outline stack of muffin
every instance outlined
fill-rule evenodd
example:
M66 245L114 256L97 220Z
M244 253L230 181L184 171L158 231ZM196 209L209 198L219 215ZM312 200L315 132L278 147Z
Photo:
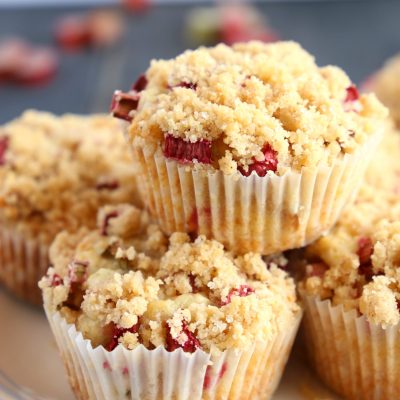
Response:
M399 396L396 336L400 314L397 308L396 273L398 232L395 183L398 154L393 148L398 136L386 132L378 166L376 149L384 134L386 110L372 94L361 95L343 71L333 66L318 68L312 56L292 41L270 44L252 42L228 47L224 45L187 52L172 60L153 61L147 72L138 79L129 92L115 91L111 113L123 121L128 144L119 144L120 154L133 148L132 167L127 169L125 161L107 153L109 145L120 142L123 133L113 133L102 157L91 154L92 166L82 161L78 174L65 164L62 169L90 188L95 176L106 184L103 189L96 189L92 206L98 209L95 228L93 215L76 212L92 200L90 196L52 207L72 188L65 183L46 204L50 207L37 216L33 205L22 217L8 210L20 209L19 196L10 201L14 180L22 194L24 174L14 167L25 148L8 126L3 130L4 151L0 151L0 180L5 176L0 195L2 230L0 245L27 252L28 241L40 242L55 207L61 218L76 220L75 226L66 225L50 247L50 267L40 283L46 311L75 394L80 399L270 399L282 375L305 305L305 338L318 373L335 390L351 399L393 399ZM295 281L290 277L286 251L310 245L296 256L295 268L304 270L297 297ZM41 168L28 168L32 178L59 180L42 162ZM14 251L0 263L0 271L12 262L16 273L24 276L19 256ZM112 181L118 180L119 196L98 197L103 190L114 192ZM81 145L70 145L69 160L75 163ZM77 129L78 143L88 134L83 125ZM60 146L60 158L67 146L38 144L44 149ZM374 155L374 163L362 185L366 168ZM131 188L139 189L144 209ZM44 222L29 230L39 216ZM362 183L356 205L351 205ZM108 168L97 170L103 161ZM41 129L46 138L50 129Z

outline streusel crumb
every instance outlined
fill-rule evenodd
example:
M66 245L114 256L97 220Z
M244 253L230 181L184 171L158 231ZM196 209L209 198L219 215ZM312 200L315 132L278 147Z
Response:
M140 205L140 200L136 188L134 167L132 165L132 157L117 122L108 116L92 116L88 117L72 115L58 117L45 112L27 111L22 116L0 128L0 223L18 230L31 237L38 237L46 243L50 242L59 231L64 230L77 230L81 225L93 228L97 210L101 205L128 202Z
M400 302L400 174L400 136L398 132L389 131L385 135L382 147L378 152L368 171L366 180L354 205L348 207L331 233L315 242L306 249L307 262L305 279L300 286L307 294L319 296L323 299L331 299L334 305L342 304L347 309L356 309L373 323L380 324L384 327L397 324L400 320L399 306Z
M129 94L116 93L113 105L113 116L131 121L130 136L134 145L145 147L148 152L162 149L166 157L185 163L194 162L197 167L219 169L228 174L239 172L247 176L254 170L260 176L264 176L268 170L282 175L289 167L299 170L303 167L312 167L322 161L329 163L346 153L352 153L380 128L387 111L372 94L359 95L357 89L342 70L334 66L318 67L311 55L294 42L283 42L268 44L257 42L235 44L232 48L222 44L212 48L202 48L186 52L174 59L153 61L141 81L140 89L137 83Z
M111 351L120 343L130 350L141 344L150 349L164 345L169 352L179 347L188 353L200 348L209 351L213 349L243 348L258 339L267 340L294 322L300 312L296 299L294 282L280 266L285 264L285 259L281 256L263 260L260 255L250 253L236 258L219 243L201 236L192 241L186 233L175 233L168 238L151 222L146 214L129 205L106 206L99 212L98 229L91 231L83 230L74 234L60 233L51 247L51 258L52 266L40 283L43 292L46 308L52 311L59 311L83 333L95 346L102 345Z

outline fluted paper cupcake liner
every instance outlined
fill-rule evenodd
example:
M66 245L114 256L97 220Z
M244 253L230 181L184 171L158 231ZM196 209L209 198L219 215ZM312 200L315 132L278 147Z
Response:
M37 239L27 238L13 229L0 226L0 282L12 293L25 300L37 305L41 304L41 293L38 287L38 282L45 273L49 266L48 253L48 246L41 243Z
M68 373L70 383L78 399L83 400L120 400L124 399L141 400L198 400L202 399L219 400L269 399L275 390L279 382L292 347L301 317L296 318L286 331L277 335L273 340L266 342L257 342L245 351L228 350L213 356L199 349L193 354L186 353L179 349L169 353L162 346L150 351L141 345L133 350L128 350L120 345L110 353L101 346L94 349L89 340L85 340L72 324L68 324L59 313L46 312Z
M303 323L304 337L314 369L324 382L335 391L347 399L356 400L389 400L400 399L400 325L385 328L368 322L364 316L358 316L356 310L345 311L342 305L333 307L330 300L322 301L314 297L305 297L305 314Z
M339 217L343 207L354 199L369 161L381 138L381 133L377 133L355 153L341 156L329 166L322 163L314 168L303 168L300 172L290 171L281 176L273 174L260 177L254 173L249 177L234 175L227 175L220 171L211 171L199 170L165 158L160 148L155 152L134 142L135 161L138 165L141 193L146 205L165 231L169 234L176 231L183 231L206 235L221 242L230 250L238 252L254 251L264 254L269 254L306 245L329 231Z

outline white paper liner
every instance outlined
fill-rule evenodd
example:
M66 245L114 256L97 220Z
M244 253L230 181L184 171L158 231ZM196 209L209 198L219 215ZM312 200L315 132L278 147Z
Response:
M42 300L40 289L38 287L38 282L46 272L49 266L48 253L48 247L35 239L25 237L15 230L0 226L0 282L11 292L21 298L35 304L41 304Z
M135 161L138 166L140 182L139 187L146 206L168 234L178 231L183 231L206 235L221 242L230 250L244 252L252 251L267 254L304 246L329 231L337 220L344 206L353 200L357 193L367 165L383 134L377 133L354 154L346 154L337 159L331 166L322 164L314 168L303 168L301 172L290 171L281 176L273 174L261 178L253 172L250 177L226 175L220 171L201 171L165 158L159 148L155 153L152 149L134 143Z
M201 350L191 354L185 353L180 349L168 353L163 346L151 351L142 346L129 350L120 345L110 353L101 346L93 349L89 340L85 340L72 323L68 324L59 313L51 313L45 310L67 370L71 385L78 399L85 400L118 400L122 399L143 400L198 400L203 399L216 400L269 399L278 385L289 355L297 332L301 317L300 313L287 330L269 342L258 342L245 351L226 350L215 357Z
M304 300L305 306L305 314L303 323L304 335L314 369L325 383L335 391L348 399L377 400L391 400L400 399L400 325L388 327L386 330L379 326L368 322L364 316L359 316L355 310L345 311L343 306L332 306L330 300L322 301L314 297L306 296Z

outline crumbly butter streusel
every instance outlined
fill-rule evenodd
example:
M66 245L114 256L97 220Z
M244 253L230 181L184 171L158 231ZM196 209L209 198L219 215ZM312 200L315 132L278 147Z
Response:
M354 152L368 137L379 129L387 112L373 94L365 94L350 102L346 101L347 91L352 85L347 75L335 66L317 67L313 57L294 42L281 42L269 44L258 42L235 44L232 48L222 44L215 47L186 51L175 59L154 61L146 72L147 86L141 92L137 110L131 112L133 118L130 129L130 137L134 144L154 151L162 145L167 135L189 142L211 141L212 153L212 166L230 175L238 170L247 171L249 165L264 158L263 152L267 144L276 152L278 164L276 173L281 174L289 168L313 167L321 161L332 162L341 154Z
M135 174L131 156L117 122L108 116L86 116L67 115L59 117L43 112L27 111L22 116L0 128L0 206L0 223L15 228L31 237L39 237L48 244L60 230L74 230L82 226L93 227L97 210L101 205L124 202L132 202L138 206L140 202L136 189ZM1 143L5 144L1 150Z
M91 231L84 229L74 234L60 233L51 247L50 256L53 266L41 282L46 308L54 312L59 310L68 321L75 324L85 337L91 340L94 346L103 345L110 350L110 341L116 340L130 350L140 344L150 349L161 345L170 350L180 347L189 352L199 347L207 351L214 349L244 348L257 339L268 340L295 321L300 311L296 298L294 282L276 263L284 263L283 257L275 257L264 262L260 255L251 253L237 257L226 251L220 243L200 236L193 242L186 233L175 233L168 238L148 218L147 214L130 205L104 207L99 214L97 230Z
M399 132L391 131L386 133L382 146L366 174L366 180L354 205L346 209L339 222L330 234L320 239L308 247L306 254L310 263L306 268L307 276L301 285L307 294L319 296L323 299L331 299L334 305L343 304L346 309L357 309L371 321L384 327L397 324L400 320L399 306L400 302L400 141Z

